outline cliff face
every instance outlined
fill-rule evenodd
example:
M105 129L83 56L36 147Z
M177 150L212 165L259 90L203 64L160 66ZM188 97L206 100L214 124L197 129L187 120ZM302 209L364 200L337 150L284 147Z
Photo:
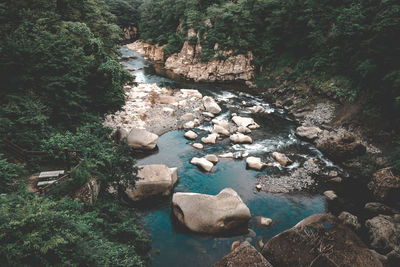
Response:
M143 54L149 59L153 61L160 62L164 62L164 46L154 45L142 42L141 40L138 40L133 43L125 45L130 49L136 50L138 53Z
M136 39L137 37L138 32L137 27L133 26L128 26L123 29L123 40L127 41Z
M248 81L252 79L254 75L254 68L251 64L253 57L252 53L250 52L246 55L241 54L231 57L232 51L220 51L226 58L224 61L215 57L207 62L201 62L200 58L201 50L201 46L199 42L195 45L190 45L189 41L185 41L183 46L180 52L173 54L165 60L165 68L174 72L174 73L195 81L230 81L239 80ZM128 48L137 50L151 60L164 62L164 55L163 46L146 44L141 41L136 41L135 43L127 45ZM197 36L193 30L189 30L188 37ZM218 49L216 46L216 52Z
M189 41L185 41L183 47L179 53L171 55L165 62L165 68L171 70L177 74L196 81L222 81L245 80L243 81L251 80L253 77L254 67L250 64L253 57L252 53L250 52L246 55L241 54L234 56L229 56L233 51L223 51L220 53L227 57L225 60L221 60L214 57L209 62L201 62L200 58L201 50L200 41L195 45L190 45ZM188 37L197 36L193 30L189 30Z

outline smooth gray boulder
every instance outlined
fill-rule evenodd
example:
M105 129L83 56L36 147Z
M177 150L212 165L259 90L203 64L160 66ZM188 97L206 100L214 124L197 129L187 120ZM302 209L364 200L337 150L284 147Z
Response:
M230 136L230 140L234 143L244 143L251 144L253 141L251 137L243 134L241 133L237 133L235 134L234 134Z
M214 124L212 133L218 134L220 135L229 136L230 134L230 132L226 129L223 127L219 125L215 125Z
M247 127L251 125L255 125L256 124L254 120L254 119L246 117L237 116L233 116L235 117L232 117L232 120L239 128L240 126Z
M195 140L198 136L195 132L190 130L190 131L185 132L184 137L190 140Z
M271 155L273 159L277 161L280 165L285 166L292 163L293 161L284 154L282 153L277 152L273 152Z
M251 133L251 130L248 128L244 126L240 126L239 128L238 126L237 132L244 134L248 134Z
M165 165L161 164L153 164L149 165L139 166L138 175L140 179L135 182L135 188L127 188L125 192L130 199L134 201L138 201L143 200L150 197L159 196L166 196L170 195L174 186L178 180L178 173L177 168L169 168Z
M212 122L215 126L216 125L220 126L229 131L230 130L230 126L228 121L225 120L213 119Z
M225 188L217 196L195 193L174 193L172 200L172 205L173 213L180 222L193 232L213 234L221 234L247 224L247 223L251 217L250 211L236 192L230 188Z
M212 97L208 96L204 96L203 99L203 105L206 111L215 114L219 114L221 112L221 108L220 107L215 101Z
M260 158L256 157L249 157L247 158L246 159L246 163L248 168L260 171L261 170L266 166L266 164L262 162Z
M157 145L158 140L159 136L155 134L143 129L133 128L130 132L127 138L127 141L128 145L134 149L143 150L150 150L154 149Z
M202 137L201 140L203 143L208 144L215 144L216 142L216 140L218 136L218 134L213 133L211 134L210 134L206 137Z
M210 172L214 165L213 163L204 158L200 158L194 157L190 162L190 163L195 165L199 167L203 170L207 172Z
M213 267L251 267L273 267L248 241L244 241L230 253L222 258L222 259L213 265Z

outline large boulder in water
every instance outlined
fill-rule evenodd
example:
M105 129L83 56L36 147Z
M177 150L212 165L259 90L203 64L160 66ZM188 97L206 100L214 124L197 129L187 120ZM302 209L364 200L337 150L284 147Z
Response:
M394 175L390 168L385 168L379 170L373 174L373 177L368 186L377 200L385 202L390 203L400 201L400 177Z
M318 266L349 266L378 267L383 265L374 253L373 254L351 229L346 226L335 216L328 214L315 214L301 221L294 227L286 231L279 234L268 241L263 248L261 253L275 266L288 267L297 266L301 267Z
M241 266L264 267L273 267L248 241L243 242L229 254L225 256L212 267L231 267Z
M215 101L212 97L208 96L204 96L203 99L203 104L206 111L211 113L214 114L219 114L221 112L221 108L220 107Z
M250 211L236 192L230 188L225 188L217 196L195 193L174 193L172 200L172 206L173 212L177 219L190 230L198 233L219 234L224 233L244 225L251 219Z
M237 133L235 134L234 134L230 136L230 140L234 143L244 143L251 144L253 141L251 137L243 134L241 133Z
M273 159L277 161L280 165L285 166L292 163L293 161L284 154L282 153L277 152L273 152L271 155Z
M190 163L195 165L199 167L203 170L207 172L210 172L214 165L213 163L205 158L200 158L194 157L190 162Z
M125 192L130 199L134 201L138 201L143 200L150 197L159 196L166 196L170 195L174 186L178 180L178 175L177 168L169 168L165 165L159 164L149 165L139 166L138 177L141 178L135 182L135 188L127 188Z
M128 145L134 149L143 150L150 150L154 149L157 145L158 139L158 135L155 134L143 129L133 128L130 132L127 138L127 141Z

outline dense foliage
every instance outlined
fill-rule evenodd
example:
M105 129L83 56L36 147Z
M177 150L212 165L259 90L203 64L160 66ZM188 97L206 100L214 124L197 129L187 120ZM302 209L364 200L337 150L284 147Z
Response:
M148 260L146 253L149 249L148 244L148 239L142 230L138 229L136 221L129 208L119 206L111 202L99 202L94 205L84 205L67 198L57 202L47 198L28 195L23 197L14 195L10 197L2 195L0 199L0 262L9 266L141 266L145 265Z
M74 128L95 116L119 109L124 102L122 86L131 76L123 70L116 59L117 47L120 29L117 25L113 24L113 17L102 0L72 1L57 1L31 0L11 1L0 4L0 85L3 96L0 101L1 137L6 137L27 148L33 148L54 128Z
M132 78L129 73L123 70L118 61L118 49L121 30L115 23L129 23L127 16L117 21L104 0L8 0L0 2L0 87L2 96L0 100L0 140L7 138L23 148L48 151L50 162L43 162L39 159L34 159L26 165L12 163L0 153L0 263L7 266L143 266L148 264L149 238L138 226L139 222L134 210L124 204L123 200L109 195L107 186L112 186L120 192L128 185L134 185L137 172L131 149L125 144L115 144L111 138L111 130L103 127L100 121L102 115L119 109L124 103L123 85ZM72 152L70 165L79 167L72 169L71 175L52 186L49 195L38 195L27 192L26 177L38 170L46 170L65 167L65 146L70 150L80 150L75 157ZM94 204L82 204L69 198L93 176L102 184L100 194Z
M71 178L56 186L53 191L57 196L64 195L68 192L81 186L88 181L89 177L96 177L103 185L109 185L117 189L121 192L128 186L133 186L136 179L137 169L134 165L135 164L130 147L125 144L116 146L110 138L111 130L102 126L100 122L95 123L89 123L77 128L76 132L71 132L55 133L47 139L42 141L41 149L49 152L52 158L64 160L65 158L64 148L66 147L70 150L75 151L81 151L77 154L75 159L71 159L70 165L76 165L82 160L78 168L73 171ZM107 186L102 186L103 190L107 190Z
M218 54L214 49L218 43L218 49L232 50L236 53L245 53L252 50L254 57L254 64L261 70L278 65L291 66L299 76L309 73L317 74L328 79L334 76L340 76L339 80L349 80L352 92L344 92L338 87L337 92L345 97L354 99L356 93L367 96L382 109L391 112L399 111L400 65L400 26L400 3L395 0L318 1L312 0L296 0L280 1L276 0L196 1L148 0L140 8L141 14L140 33L143 40L167 45L167 53L179 50L189 28L193 28L199 33L203 60L207 60ZM337 86L344 86L339 82Z

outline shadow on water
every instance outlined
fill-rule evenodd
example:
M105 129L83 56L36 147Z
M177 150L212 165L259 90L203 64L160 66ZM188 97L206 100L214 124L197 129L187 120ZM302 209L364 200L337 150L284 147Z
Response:
M294 133L295 125L281 110L274 108L262 99L251 95L245 90L232 85L224 84L201 84L178 80L174 80L167 77L168 73L161 67L144 60L142 56L133 51L122 48L122 54L130 59L122 62L124 66L131 69L138 82L156 83L160 86L175 88L195 88L205 94L224 99L230 99L223 106L222 114L217 118L229 119L231 113L235 112L241 115L249 116L249 112L238 108L244 100L248 105L261 105L270 113L261 115L251 115L262 128L252 132L253 144L245 145L232 145L228 138L218 141L216 145L210 146L206 145L203 150L197 150L188 144L194 143L184 139L184 131L170 131L159 138L157 150L150 153L137 155L137 165L154 164L165 164L169 167L178 167L179 181L173 192L191 192L217 195L222 189L229 187L235 190L250 209L252 217L248 225L249 231L238 235L214 236L194 234L178 223L172 214L171 207L171 197L157 199L136 205L152 238L152 254L153 266L210 266L230 251L230 247L233 241L247 239L257 248L257 239L262 237L265 242L275 235L297 224L297 222L313 214L326 212L326 204L324 199L320 194L303 192L287 194L277 194L258 192L255 188L257 181L257 175L271 174L289 172L290 168L267 168L261 172L246 169L246 164L244 160L236 159L221 159L209 174L202 172L195 166L189 163L193 157L201 157L209 153L231 152L238 153L246 151L255 156L259 156L267 161L271 160L269 154L274 151L280 151L295 155L295 161L300 164L308 158L322 156L309 144L297 139ZM211 126L208 122L195 130L199 135L195 142L199 142L202 137L208 134ZM268 228L260 225L258 216L270 217L274 223Z

